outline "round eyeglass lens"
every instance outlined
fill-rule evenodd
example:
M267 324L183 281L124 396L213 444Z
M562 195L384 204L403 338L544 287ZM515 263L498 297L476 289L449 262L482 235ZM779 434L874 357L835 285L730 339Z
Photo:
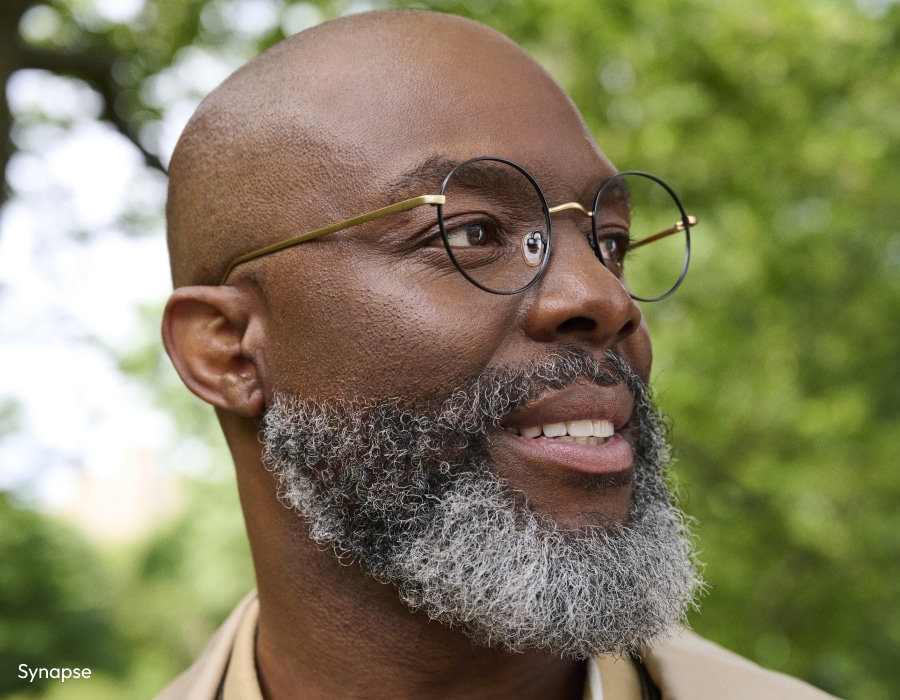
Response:
M681 283L686 273L689 260L690 246L688 218L679 200L668 186L653 175L633 171L618 174L602 185L595 202L594 230L596 251L608 269L621 278L632 297L642 301L655 301L670 295Z
M477 158L459 164L445 180L440 193L446 196L445 203L438 207L438 218L445 247L456 267L468 280L486 291L502 294L516 294L531 285L542 272L547 263L550 243L550 222L546 202L534 179L519 166L506 160L493 158Z

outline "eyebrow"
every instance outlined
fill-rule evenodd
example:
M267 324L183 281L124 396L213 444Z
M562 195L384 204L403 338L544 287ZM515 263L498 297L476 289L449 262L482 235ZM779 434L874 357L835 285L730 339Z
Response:
M416 193L423 188L432 188L436 193L445 177L460 163L445 156L437 155L432 155L419 164L406 171L387 184L384 191L390 198L402 198Z
M447 156L435 154L401 174L385 186L385 195L393 200L422 195L424 190L430 189L437 193L446 177L461 163ZM510 168L496 163L493 156L483 160L475 160L454 176L454 183L461 187L479 189L489 197L514 179L521 186L521 181L510 172ZM624 178L614 176L601 185L604 191L603 200L607 206L625 205L630 212L632 204L630 187Z
M627 182L621 177L614 176L615 180L611 182L607 181L602 187L604 191L600 201L610 204L624 203L630 211L632 206L631 197L631 190Z
M406 171L389 183L385 189L387 196L394 198L401 198L419 194L423 188L432 187L436 193L444 180L461 162L440 155L433 155L418 165ZM490 157L485 160L476 160L468 164L466 168L454 175L454 183L459 186L483 188L486 193L514 183L520 187L523 181L518 174L513 172L511 166L504 166Z

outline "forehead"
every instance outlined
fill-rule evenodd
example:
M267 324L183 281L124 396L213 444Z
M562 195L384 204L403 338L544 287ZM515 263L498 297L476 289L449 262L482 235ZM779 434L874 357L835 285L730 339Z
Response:
M574 105L557 83L519 47L487 27L453 18L443 20L427 15L399 40L397 36L384 37L384 31L361 31L352 42L331 43L321 49L317 61L322 66L311 92L306 85L296 104L301 116L313 124L340 169L379 195L414 193L417 187L438 185L453 165L477 156L497 156L519 163L538 178L549 197L558 182L567 189L597 185L614 170L601 154Z
M419 107L419 117L397 127L378 130L377 137L368 142L369 169L375 189L394 195L416 194L416 187L439 185L452 168L462 162L480 156L491 156L510 160L522 166L534 176L549 197L584 188L593 189L616 171L596 146L576 110L554 84L527 94L505 82L493 87L489 85L468 85L457 76L434 101L426 97L403 96ZM484 180L491 180L489 169L480 174Z

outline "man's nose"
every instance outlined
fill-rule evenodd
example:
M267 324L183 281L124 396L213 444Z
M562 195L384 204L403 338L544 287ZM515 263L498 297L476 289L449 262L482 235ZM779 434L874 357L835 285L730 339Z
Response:
M642 318L641 311L620 280L606 268L596 256L585 234L565 216L554 223L549 263L543 275L536 285L526 292L527 297L521 308L521 325L529 337L540 342L560 342L584 344L600 347L613 347L640 329Z

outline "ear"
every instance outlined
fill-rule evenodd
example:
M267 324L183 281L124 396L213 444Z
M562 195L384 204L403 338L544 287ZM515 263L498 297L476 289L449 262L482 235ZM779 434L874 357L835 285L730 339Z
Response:
M192 286L177 288L168 300L163 317L162 334L166 350L183 382L197 396L216 407L247 418L256 418L264 411L265 402L259 371L261 359L260 347L255 341L262 335L254 332L259 329L260 321L252 311L253 305L246 292L231 287Z

